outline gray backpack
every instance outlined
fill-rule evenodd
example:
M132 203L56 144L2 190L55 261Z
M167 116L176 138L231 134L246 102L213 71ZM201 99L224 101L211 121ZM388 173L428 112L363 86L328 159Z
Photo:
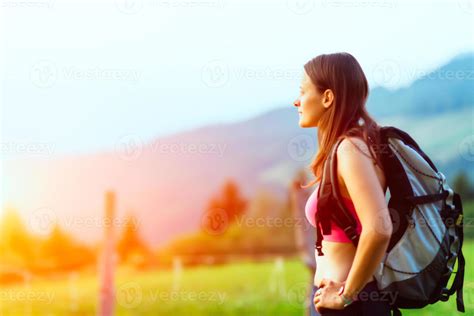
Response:
M395 299L390 301L394 315L401 315L399 308L414 309L441 301L446 301L456 292L457 311L464 312L463 287L465 259L462 252L463 236L463 214L461 197L448 186L445 177L407 133L392 126L381 127L380 134L381 147L379 151L390 195L388 206L394 229L385 255L374 275L380 292ZM316 215L316 241L315 246L319 255L323 255L321 243L324 234L330 234L330 219L343 229L357 248L359 237L356 231L356 221L343 204L337 183L337 169L336 150L342 139L333 146L330 154L323 167L323 175L318 197L319 210ZM456 274L451 287L447 286L452 273ZM457 271L453 271L456 261L458 262Z

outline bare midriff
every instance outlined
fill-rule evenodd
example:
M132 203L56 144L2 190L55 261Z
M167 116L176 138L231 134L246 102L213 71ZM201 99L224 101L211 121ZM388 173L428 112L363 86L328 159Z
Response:
M356 249L352 243L326 241L322 241L323 256L318 256L315 250L316 266L316 271L314 277L314 285L318 285L322 279L329 279L335 281L342 282L346 280L350 271L355 255ZM370 281L374 280L373 276L368 280Z

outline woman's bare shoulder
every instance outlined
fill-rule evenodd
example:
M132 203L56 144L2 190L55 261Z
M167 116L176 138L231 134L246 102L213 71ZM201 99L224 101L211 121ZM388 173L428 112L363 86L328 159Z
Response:
M337 157L338 161L351 159L370 160L372 161L372 168L374 168L380 184L384 192L386 191L386 181L384 173L382 169L376 164L374 159L370 154L369 147L366 143L361 137L354 136L350 136L344 138L341 142L337 150ZM347 189L344 182L342 175L338 172L338 177L340 184L341 189L341 193L346 197L350 197ZM340 170L338 167L338 171Z

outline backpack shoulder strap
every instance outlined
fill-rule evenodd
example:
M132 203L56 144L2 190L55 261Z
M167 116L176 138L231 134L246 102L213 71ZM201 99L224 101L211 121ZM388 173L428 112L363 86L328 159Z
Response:
M330 176L332 192L337 205L332 213L332 218L337 225L344 230L347 237L351 240L355 247L357 247L359 239L359 236L356 229L357 223L353 216L342 202L342 197L340 193L337 172L337 149L343 139L343 138L337 141L333 151L332 150L330 162L331 166L330 171Z
M461 198L459 194L455 193L454 196L454 204L456 209L459 210L460 214L455 224L455 228L459 238L460 243L459 247L458 262L458 268L456 272L456 275L451 286L448 290L447 288L443 289L444 294L448 297L456 292L456 300L457 310L461 312L465 312L464 302L463 295L463 288L465 269L465 259L462 250L464 236L463 231L463 211Z
M324 164L323 173L318 196L318 210L315 221L317 234L316 239L316 248L318 251L318 255L323 255L321 241L323 238L319 224L321 222L322 230L325 234L330 234L331 230L330 225L331 220L335 222L337 226L344 230L345 234L353 243L357 247L359 239L356 228L357 223L355 219L342 202L341 204L342 199L339 191L337 173L337 149L343 139L343 138L337 141L333 146L327 159Z
M323 256L322 247L323 233L322 235L321 228L325 234L330 234L331 230L329 219L330 214L327 207L324 207L330 202L332 194L331 190L330 179L330 175L329 160L324 161L322 177L320 184L317 194L318 202L318 209L315 216L316 232L316 237L315 248L318 252L318 256ZM322 229L320 226L321 223Z

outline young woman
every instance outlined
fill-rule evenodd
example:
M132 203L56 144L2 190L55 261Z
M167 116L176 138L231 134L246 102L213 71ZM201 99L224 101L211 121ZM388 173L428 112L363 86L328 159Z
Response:
M377 152L379 126L366 111L365 105L368 94L368 83L363 71L356 59L348 53L320 54L305 64L299 97L294 101L294 105L299 111L299 126L305 128L317 127L319 149L311 167L316 179L304 187L318 184L306 203L306 215L311 224L315 226L314 216L317 211L317 194L322 175L322 167L333 144L339 139L343 139L337 150L337 165L338 183L343 202L356 218L360 237L357 249L345 235L343 231L332 222L331 235L323 235L322 247L325 255L319 257L315 251L317 267L314 277L314 287L311 300L314 304L311 315L375 315L379 316L390 315L389 301L378 292L377 284L373 275L384 255L393 229L385 197L386 185L381 162Z

